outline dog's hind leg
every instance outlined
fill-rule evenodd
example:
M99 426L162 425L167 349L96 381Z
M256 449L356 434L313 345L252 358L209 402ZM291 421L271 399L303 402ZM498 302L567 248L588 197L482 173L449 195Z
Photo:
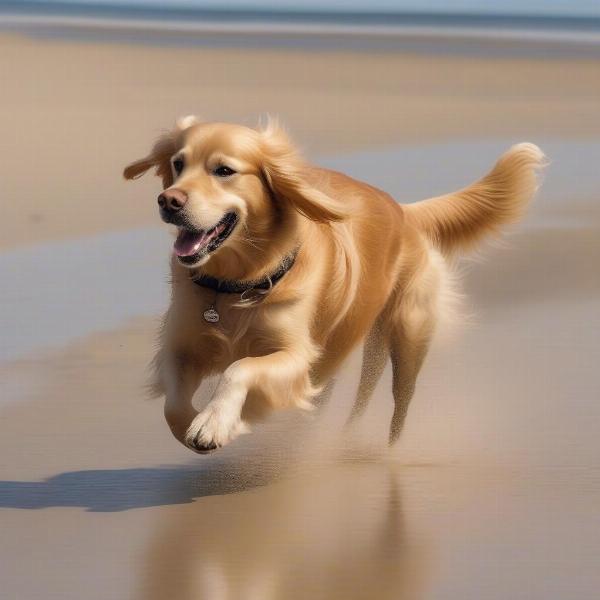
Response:
M394 408L389 435L389 441L390 445L396 442L400 435L404 424L410 402L414 394L417 377L427 353L435 325L436 315L428 306L416 308L412 305L410 310L403 310L402 304L399 313L395 316L397 320L390 323L390 355L392 366Z
M390 354L392 362L394 409L390 427L389 440L390 445L395 443L400 436L405 420L410 402L414 394L417 377L427 352L429 343L429 336L424 336L419 339L411 339L401 334L392 336Z
M388 355L388 344L384 330L380 318L378 318L366 338L363 349L363 359L360 380L355 401L348 419L347 426L353 422L364 413L367 407L378 382L386 366Z

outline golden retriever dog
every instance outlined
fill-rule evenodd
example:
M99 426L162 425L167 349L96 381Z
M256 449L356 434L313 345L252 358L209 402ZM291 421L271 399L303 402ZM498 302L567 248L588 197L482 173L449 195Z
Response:
M276 122L257 129L227 123L204 123L190 117L180 119L175 130L159 139L148 156L125 167L124 178L137 178L152 167L162 179L164 191L157 197L161 218L178 228L172 260L172 301L164 320L159 351L155 360L155 392L165 396L165 417L176 439L200 454L220 448L248 429L248 423L275 409L290 407L311 408L311 401L330 380L348 353L364 340L363 370L352 417L362 414L389 357L392 361L394 409L389 436L391 444L399 437L430 340L450 294L447 259L519 219L537 187L536 171L543 163L543 154L534 144L519 144L509 149L484 178L457 192L407 205L400 204L384 192L340 173L306 164ZM198 414L191 401L202 379L215 374L222 375L209 404Z

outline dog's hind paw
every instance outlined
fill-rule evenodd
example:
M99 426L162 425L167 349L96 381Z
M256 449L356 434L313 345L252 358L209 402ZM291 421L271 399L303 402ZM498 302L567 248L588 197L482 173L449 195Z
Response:
M249 431L248 427L241 419L238 414L233 414L223 406L209 404L206 409L197 415L187 430L185 437L185 445L195 452L203 454L211 452L225 445L240 435Z

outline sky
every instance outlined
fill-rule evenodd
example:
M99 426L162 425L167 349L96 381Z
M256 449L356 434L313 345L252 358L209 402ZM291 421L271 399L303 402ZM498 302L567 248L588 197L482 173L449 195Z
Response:
M600 0L429 0L420 2L416 0L233 0L229 2L212 0L147 0L40 0L48 4L68 2L74 4L89 4L135 6L154 6L178 8L202 8L229 9L243 8L247 9L286 10L314 10L375 12L380 11L434 13L463 13L553 16L593 16L600 17Z

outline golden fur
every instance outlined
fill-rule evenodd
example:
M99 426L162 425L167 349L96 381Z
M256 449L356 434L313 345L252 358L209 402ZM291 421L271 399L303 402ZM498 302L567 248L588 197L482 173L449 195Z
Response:
M161 137L148 156L129 165L123 173L129 180L154 167L165 188L175 187L187 193L186 214L196 227L212 227L229 210L239 214L238 226L219 249L191 269L172 257L172 302L165 319L156 361L156 392L166 396L165 416L176 438L199 453L224 445L247 429L247 422L279 407L308 407L351 350L365 339L363 372L352 417L359 415L365 408L389 355L392 361L395 408L390 431L390 442L398 439L426 350L443 307L449 280L444 256L470 247L486 235L519 218L536 188L535 172L543 162L542 152L532 144L520 144L509 149L486 177L458 192L410 205L400 205L386 193L340 173L305 164L281 129L273 122L260 130L224 123L199 123L186 117L171 133ZM254 280L273 272L284 256L298 248L295 265L268 293L244 303L236 294L219 294L215 301L221 317L219 324L206 323L201 314L215 299L215 292L195 285L190 278L201 272L221 279ZM217 373L223 376L208 406L199 413L192 407L192 396L203 378ZM211 174L214 164L228 164L238 173L223 180ZM170 161L178 153L185 156L186 169L176 179Z

